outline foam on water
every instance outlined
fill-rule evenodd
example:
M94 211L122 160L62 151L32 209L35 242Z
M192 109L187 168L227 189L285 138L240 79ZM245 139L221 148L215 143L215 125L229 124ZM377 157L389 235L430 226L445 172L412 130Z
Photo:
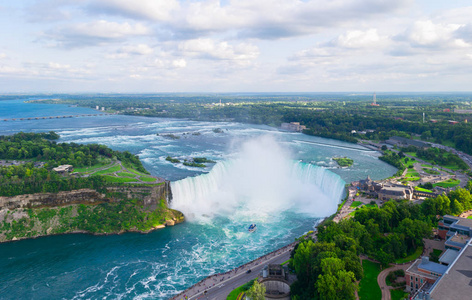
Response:
M245 216L252 218L262 218L288 210L307 214L313 217L322 217L334 212L341 197L345 182L337 175L322 168L292 160L287 150L271 136L263 136L248 141L242 144L239 152L234 159L217 163L209 173L195 177L191 177L172 183L173 196L172 207L182 211L188 216L200 219L213 215L239 215L247 221L251 221Z
M107 116L15 122L3 122L1 131L5 134L20 131L43 131L56 130L61 136L60 142L91 143L106 144L115 150L128 151L141 157L146 168L154 175L171 180L180 180L172 188L193 189L200 197L187 198L174 195L174 206L184 207L188 203L189 209L196 209L198 204L208 204L196 213L192 221L144 235L132 233L114 236L62 235L8 243L0 245L0 298L20 299L34 291L35 299L61 299L65 298L86 299L167 299L209 275L226 271L287 244L314 227L321 218L332 213L336 208L344 183L334 172L347 181L363 179L368 174L375 179L391 176L396 170L377 159L378 153L359 151L360 146L289 132L278 132L269 126L232 123L218 123L128 116L111 115ZM167 155L174 157L206 157L220 162L205 169L183 169L164 160ZM16 113L2 100L0 112L8 112L8 117L24 115L29 104L15 102ZM355 160L354 166L347 169L336 168L331 160L332 156L347 156ZM57 110L58 106L42 106L36 103L33 110L50 107L49 111L40 112L45 115L62 115ZM93 113L89 109L62 107L63 114ZM245 142L269 133L277 138L264 142ZM182 137L177 140L171 140L155 134L174 133ZM258 230L252 234L247 231L248 225L257 222ZM313 165L322 160L331 170ZM215 128L222 128L225 133L214 133ZM332 144L337 147L327 147L316 143ZM184 134L200 131L200 135ZM224 209L227 204L234 210ZM209 174L201 175L211 169Z

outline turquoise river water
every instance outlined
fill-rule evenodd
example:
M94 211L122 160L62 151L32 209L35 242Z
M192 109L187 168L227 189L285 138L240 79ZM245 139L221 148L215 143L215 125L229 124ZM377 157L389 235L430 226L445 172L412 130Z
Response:
M0 299L167 299L209 275L226 271L291 242L297 237L310 230L324 217L333 213L342 195L344 183L370 176L375 179L391 176L396 170L378 159L378 153L353 144L295 133L279 131L271 127L231 123L217 123L170 119L137 117L113 115L59 119L8 121L2 119L96 113L95 110L64 105L28 104L20 100L0 101L0 134L11 134L19 131L34 132L54 130L61 135L61 142L102 143L116 150L128 150L140 157L144 165L152 174L172 181L173 199L170 205L184 212L187 218L186 223L145 234L130 233L121 235L95 236L83 234L53 236L0 244ZM218 162L202 169L173 164L165 160L168 155L183 159L191 157L207 157ZM337 168L332 156L348 156L356 161L351 168ZM257 223L259 229L254 233L246 232L250 223ZM178 135L180 139L173 140L165 137L167 133Z

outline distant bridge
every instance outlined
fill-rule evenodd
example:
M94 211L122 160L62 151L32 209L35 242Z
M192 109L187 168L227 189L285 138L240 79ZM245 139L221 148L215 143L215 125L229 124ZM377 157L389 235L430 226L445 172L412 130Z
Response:
M353 147L342 145L336 145L318 142L305 141L301 140L293 140L300 143L312 144L330 147L335 148L347 149L364 152L376 152L376 150L371 149L364 146L361 147L363 148L357 147Z
M52 119L70 118L81 117L94 117L99 116L112 115L108 113L104 113L102 114L87 114L71 115L53 116L33 117L21 118L17 118L3 119L3 121L18 121L33 120Z

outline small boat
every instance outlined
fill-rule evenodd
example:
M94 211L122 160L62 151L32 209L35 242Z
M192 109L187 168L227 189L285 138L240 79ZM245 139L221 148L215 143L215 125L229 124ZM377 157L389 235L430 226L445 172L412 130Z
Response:
M255 223L254 223L250 225L248 229L249 232L254 232L256 229L257 228Z

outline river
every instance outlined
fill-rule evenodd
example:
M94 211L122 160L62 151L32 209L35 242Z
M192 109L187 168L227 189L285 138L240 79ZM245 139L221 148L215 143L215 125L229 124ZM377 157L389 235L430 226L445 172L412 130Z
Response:
M396 170L378 159L378 153L353 144L290 132L282 132L268 126L226 122L220 123L114 115L96 117L14 121L0 121L0 134L11 134L19 131L34 132L54 130L62 136L59 142L102 143L116 150L127 150L139 156L148 170L154 175L173 181L174 199L171 205L187 214L188 222L146 234L133 233L108 236L94 236L81 234L53 236L0 244L0 299L94 299L98 298L121 299L167 299L210 274L226 271L291 242L300 235L312 229L319 220L335 211L345 182L371 177L377 179L391 176ZM27 104L20 100L0 101L0 119L97 113L91 109L63 105ZM205 157L218 162L203 169L174 164L164 160L168 155L182 159L193 157ZM335 156L349 156L356 163L350 168L338 168L331 158ZM259 229L253 233L247 232L247 226L255 221ZM178 135L180 139L170 139L166 134Z

